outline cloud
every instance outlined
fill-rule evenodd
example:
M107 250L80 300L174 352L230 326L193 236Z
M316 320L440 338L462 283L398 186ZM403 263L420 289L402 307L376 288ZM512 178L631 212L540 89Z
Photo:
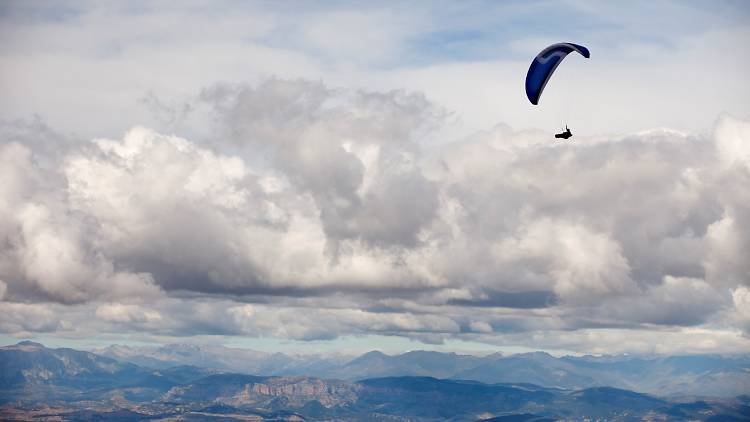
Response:
M0 227L0 235L5 240L0 261L12 296L17 290L21 296L44 297L63 302L79 302L107 296L135 296L155 293L150 274L117 271L102 249L97 249L88 236L91 228L70 208L63 191L58 190L61 186L59 173L55 170L48 171L41 168L32 157L32 153L27 147L16 142L0 145L0 161L7 175L0 211L4 222Z
M731 335L748 329L741 308L749 278L745 256L750 255L749 171L740 140L750 139L747 121L722 116L710 137L660 129L616 137L577 137L575 143L556 143L541 131L516 131L502 125L443 146L426 142L448 115L420 94L398 91L377 92L331 88L317 81L270 79L255 85L212 85L194 103L208 108L213 120L211 139L188 139L141 126L129 129L121 138L51 144L45 138L57 136L40 122L1 131L0 239L1 305L10 310L1 320L4 333L51 332L78 337L87 332L115 333L136 332L154 336L237 335L309 341L374 334L400 336L433 343L457 339L579 350L585 347L622 349L614 338L638 331L642 341L633 350L668 350L666 346L645 347L663 331L678 345L698 336L705 344L732 337L731 348L745 344ZM54 311L41 310L52 301Z
M522 333L486 336L479 335L474 339L502 346L519 346L534 349L559 350L590 354L619 354L623 353L652 355L657 354L669 355L682 354L712 354L720 350L730 353L747 353L747 339L734 330L694 328L660 329L647 330L639 329L626 329L598 328L596 329L583 329L572 331L542 331L531 334Z
M257 88L232 88L231 100L214 92L212 98L231 138L229 149L242 142L269 146L268 157L220 154L181 138L161 135L145 128L132 129L123 140L95 140L90 148L67 156L64 165L71 207L97 222L96 241L126 267L153 274L157 283L167 290L250 293L276 289L311 288L339 283L341 279L371 283L410 276L387 262L398 259L401 250L418 244L418 234L434 217L437 206L437 188L422 175L416 163L417 146L409 138L423 124L431 124L432 115L423 110L431 105L419 96L395 92L384 95L354 92L352 100L312 82L272 80ZM363 251L341 258L341 265L330 265L330 259L338 260L340 246ZM324 108L324 101L344 101L335 108ZM262 160L258 169L249 166L253 159ZM384 122L375 127L370 120ZM275 131L276 126L289 129ZM324 245L328 258L322 255Z
M730 168L736 165L750 169L750 147L746 140L748 133L750 133L750 123L743 121L739 121L726 116L722 116L715 128L714 135L716 142L717 151L721 162L725 167Z
M0 310L4 316L0 320L0 332L21 336L33 332L52 332L64 329L66 325L64 321L61 321L60 316L45 306L40 304L31 304L0 302Z
M712 315L727 306L727 295L719 289L712 286L703 280L679 277L665 276L663 283L652 286L632 297L622 298L613 301L605 307L600 308L599 312L600 316L611 321L628 321L669 326L693 326L702 324Z
M734 307L732 311L732 315L730 316L734 321L743 331L746 336L750 336L750 289L743 286L736 289L732 292L732 299Z
M244 305L232 308L228 311L243 334L268 335L278 337L305 340L322 340L335 338L341 335L384 334L415 335L422 333L459 333L459 325L450 318L437 315L416 315L408 313L376 313L350 309L338 309L308 310L303 313L293 309L276 309L264 306Z
M228 287L255 282L263 277L251 258L256 250L243 235L242 227L273 233L274 218L259 186L240 159L218 155L197 147L183 139L156 134L148 129L137 128L130 131L122 141L98 140L94 142L95 154L76 154L67 158L64 171L68 179L71 205L77 210L96 219L100 228L97 241L129 267L136 267L157 275L157 282L166 288L185 288L193 290L209 290L218 278ZM175 285L180 280L186 285Z
M625 293L633 289L633 283L629 276L630 267L618 244L605 234L593 232L584 225L572 224L566 221L554 221L544 218L527 225L523 223L515 236L503 240L493 252L500 259L509 259L510 266L519 261L537 260L545 263L545 270L557 295L565 301L573 303L600 300L602 296L615 295Z
M144 309L137 305L128 305L117 303L110 303L98 306L96 310L96 316L110 322L125 323L133 322L138 323L144 323L162 320L162 316L158 312Z
M486 290L471 296L477 296L474 298L452 298L448 300L448 304L460 306L493 307L518 308L544 308L550 306L556 305L559 299L557 295L551 291L536 291L514 292L507 292Z
M334 91L319 83L271 79L255 87L218 85L203 92L202 99L213 104L229 139L267 151L270 159L294 187L312 196L319 211L331 253L336 257L340 241L358 239L369 245L392 246L413 246L417 241L417 232L434 217L437 206L437 191L434 185L422 175L416 163L419 151L415 136L440 124L443 112L419 94L392 91L387 93Z

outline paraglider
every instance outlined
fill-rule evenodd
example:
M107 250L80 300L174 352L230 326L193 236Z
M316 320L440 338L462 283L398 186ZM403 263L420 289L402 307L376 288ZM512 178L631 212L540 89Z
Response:
M538 105L540 97L555 70L565 57L573 51L577 52L586 58L590 58L590 51L585 47L577 44L569 43L557 43L549 46L540 52L532 62L527 73L525 84L526 95L532 104ZM555 138L560 138L567 139L573 136L566 124L566 131L555 135Z

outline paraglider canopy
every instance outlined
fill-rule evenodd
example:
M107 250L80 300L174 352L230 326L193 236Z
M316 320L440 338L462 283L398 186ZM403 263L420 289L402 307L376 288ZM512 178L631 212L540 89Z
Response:
M591 57L590 56L589 50L583 46L571 43L558 43L550 46L541 51L532 62L527 73L525 88L528 99L532 104L537 105L540 97L547 83L557 67L568 54L575 51L587 58Z

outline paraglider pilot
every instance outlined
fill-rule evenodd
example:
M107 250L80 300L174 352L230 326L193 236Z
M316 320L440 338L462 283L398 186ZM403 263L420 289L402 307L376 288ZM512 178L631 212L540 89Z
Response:
M568 138L572 137L572 134L570 130L566 124L566 129L564 132L557 134L555 134L555 138L570 139Z

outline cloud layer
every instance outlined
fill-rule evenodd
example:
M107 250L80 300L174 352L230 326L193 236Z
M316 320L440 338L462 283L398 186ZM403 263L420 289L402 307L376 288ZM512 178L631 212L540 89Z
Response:
M575 142L555 142L547 132L514 130L502 125L447 144L431 145L428 140L449 114L419 93L336 89L308 80L269 79L254 85L217 84L204 89L189 107L209 110L212 137L191 140L136 126L119 138L76 142L55 133L38 120L5 122L0 133L0 331L16 337L45 331L74 338L96 332L174 337L198 334L239 335L309 340L376 334L402 336L430 343L459 339L489 343L589 351L741 350L748 347L748 288L750 284L750 135L750 122L728 116L720 116L710 137L659 129L617 137L576 138ZM632 338L632 345L617 343L618 338Z

